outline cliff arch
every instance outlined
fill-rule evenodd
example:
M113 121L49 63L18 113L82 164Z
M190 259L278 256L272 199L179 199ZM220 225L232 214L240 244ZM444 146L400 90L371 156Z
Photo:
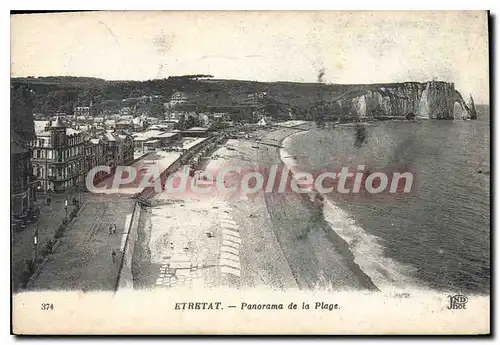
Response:
M475 119L476 116L475 111L473 113L472 111L466 103L459 92L455 90L454 91L454 97L450 99L451 103L451 113L454 119L466 117L470 119ZM459 116L456 116L455 111L455 105L458 105L456 104L460 105L462 112ZM466 114L463 113L465 112Z

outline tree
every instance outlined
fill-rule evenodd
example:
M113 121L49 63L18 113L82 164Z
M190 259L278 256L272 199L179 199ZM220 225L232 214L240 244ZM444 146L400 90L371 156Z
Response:
M384 111L381 105L379 104L375 104L371 112L373 117L378 118L376 117L381 117L385 115Z
M322 128L325 126L324 115L325 111L325 107L322 105L320 105L313 109L313 116L315 121L318 128Z
M151 102L150 104L149 102L148 112L151 117L162 118L163 118L164 114L164 109L162 104L157 102Z
M11 129L22 138L27 141L31 140L35 138L33 111L33 103L34 95L31 89L25 85L11 85Z
M225 123L224 122L221 118L217 118L216 120L215 118L211 124L210 129L213 130L218 130L225 129L227 127Z
M189 129L190 128L199 126L199 119L193 115L189 115L186 121L185 122L185 126L184 124L185 129Z

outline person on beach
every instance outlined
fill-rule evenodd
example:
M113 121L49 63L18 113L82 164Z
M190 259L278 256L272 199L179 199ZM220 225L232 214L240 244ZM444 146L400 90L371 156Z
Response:
M113 224L109 224L109 229L108 227L109 234L108 232L109 235L113 234Z
M111 255L113 265L116 261L116 255L117 255L114 249L113 248Z

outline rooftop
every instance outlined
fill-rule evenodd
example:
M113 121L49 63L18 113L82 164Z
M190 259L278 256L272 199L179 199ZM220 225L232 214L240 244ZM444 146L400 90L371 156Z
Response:
M167 133L163 133L157 136L157 137L162 138L168 138L178 135L178 132L165 132Z
M208 128L202 127L193 127L191 128L190 128L184 131L185 132L189 132L204 131L208 131Z
M189 149L198 144L208 139L206 138L192 138L184 137L185 140L183 144L183 149L185 150Z
M50 121L42 121L36 120L34 121L35 129L35 134L38 136L46 136L50 135L51 132L46 130L47 125ZM81 131L66 127L66 134L69 135L75 135L81 133ZM64 124L62 127L60 124L58 128L65 128ZM55 127L53 122L52 127Z
M81 133L81 131L70 128L67 128L66 130L66 134L69 135L76 135Z
M150 131L136 133L133 135L135 140L141 141L142 140L147 140L158 136L164 133L164 131L156 130L148 130Z
M146 144L154 144L159 142L159 140L155 139L151 140L146 141Z
M109 141L116 141L115 136L110 132L106 132L104 135L105 138Z
M61 117L57 116L54 123L52 125L53 128L65 128L66 126L60 118Z

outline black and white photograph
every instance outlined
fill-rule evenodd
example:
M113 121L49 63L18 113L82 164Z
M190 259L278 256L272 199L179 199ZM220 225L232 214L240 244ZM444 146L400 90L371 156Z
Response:
M10 135L10 196L12 320L14 334L490 334L491 245L491 205L489 11L92 11L82 12L11 14Z

